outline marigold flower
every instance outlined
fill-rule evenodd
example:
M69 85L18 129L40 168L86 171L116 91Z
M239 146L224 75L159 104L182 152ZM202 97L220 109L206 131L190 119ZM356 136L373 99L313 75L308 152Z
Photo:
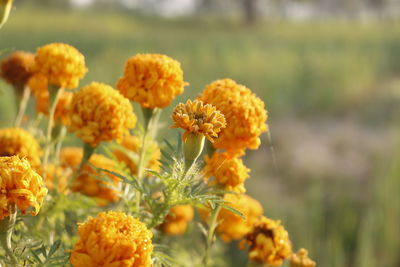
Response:
M41 171L42 177L45 177L45 184L48 190L57 190L61 193L66 194L68 190L68 178L71 176L72 172L68 170L66 170L59 166L57 166L53 164L49 164L42 168L41 167ZM56 183L57 180L57 185Z
M254 261L274 266L280 266L285 258L290 257L292 252L291 243L289 239L288 233L280 223L282 222L273 220L263 216L259 221L255 223L252 232L247 235L245 241L244 239L241 244L242 248L246 242L249 246L249 258Z
M247 88L230 79L224 79L215 81L207 86L198 98L205 103L214 105L226 117L227 127L220 132L219 138L215 140L214 145L217 148L223 149L234 152L242 152L246 149L257 149L260 144L260 135L267 130L266 119L267 121L267 113L265 109L264 102Z
M214 177L214 180L209 181L209 185L220 185L223 189L240 193L242 193L246 191L244 187L244 181L249 178L249 169L245 166L240 158L234 157L227 153L228 152L220 153L215 152L212 157L206 156L205 160L206 164L203 171L205 177L207 178Z
M85 60L83 55L75 48L69 45L61 43L53 43L38 48L35 60L35 73L39 73L47 77L50 85L64 88L73 89L77 87L80 79L82 79L88 70L85 65Z
M117 87L124 96L133 101L140 103L142 107L154 109L155 108L163 108L169 105L176 96L183 93L185 84L188 84L183 81L183 72L179 62L165 55L157 54L137 54L129 59L125 65L124 76L120 78L117 84Z
M127 99L123 97L120 93L109 86L101 83L92 82L92 83L84 87L78 92L74 96L70 105L70 117L71 121L69 130L76 133L77 136L87 143L94 147L98 145L102 141L109 141L114 140L121 141L123 137L127 134L129 129L134 127L137 119L134 113L131 105Z
M161 230L165 233L169 235L182 235L186 230L188 223L189 222L193 219L194 215L194 211L192 206L190 205L179 205L171 208L170 212L166 217L164 222L161 226Z
M145 224L136 219L121 212L108 211L99 213L96 218L89 217L86 223L79 224L78 230L80 239L75 245L71 255L70 262L75 267L147 267L151 266L151 254L153 250L152 240L152 232L146 228Z
M235 195L237 194L225 194L224 199L226 205L241 212L245 217L245 219L229 210L222 208L218 215L218 223L217 232L220 236L223 241L228 242L234 240L238 240L242 238L252 230L255 222L259 220L260 217L263 213L263 209L261 205L258 201L251 197L245 194ZM200 209L200 214L203 220L208 220L209 214L209 209Z
M0 157L0 220L1 220L10 215L10 206L14 204L21 210L22 214L26 214L28 208L33 207L31 214L35 216L40 210L43 200L47 193L47 189L45 188L42 177L32 169L28 161L24 158L19 158L19 156L12 156L10 157Z
M75 179L72 185L72 191L81 193L88 196L97 198L99 205L105 205L109 202L115 202L119 200L120 195L120 191L117 189L120 183L120 179L111 173L99 172L94 168L91 165L97 168L105 169L111 171L115 171L115 162L99 154L93 154L90 159L88 164L85 164L79 175ZM70 169L72 173L76 171L83 157L83 152L82 148L68 147L62 149L60 155L60 164L63 169Z
M0 77L4 79L8 83L12 85L17 89L21 91L33 73L34 61L34 54L28 52L20 51L16 51L2 61L0 65Z
M308 256L308 252L306 249L302 248L296 253L294 255L293 253L290 259L290 266L293 267L315 267L316 265L315 261L311 260Z
M194 100L195 101L188 100L186 104L180 103L176 106L173 112L172 117L174 124L171 128L181 128L185 130L185 132L183 136L183 140L186 141L187 136L191 133L198 135L200 134L205 136L209 140L213 143L215 138L217 138L222 129L226 127L226 122L223 114L219 111L213 106L208 104L204 105L202 101Z
M40 165L40 159L42 152L38 143L34 137L28 132L21 128L4 128L0 130L0 156L12 156L16 155L20 157L26 157L30 164L34 169L38 169Z
M130 170L131 174L136 175L137 173L137 166L140 152L141 148L141 140L137 136L129 135L130 136L125 136L121 143L124 150L116 148L112 151L117 160L125 164ZM152 141L147 144L147 151L145 151L145 165L147 169L149 169L159 172L161 163L160 165L161 152L159 147L157 143Z

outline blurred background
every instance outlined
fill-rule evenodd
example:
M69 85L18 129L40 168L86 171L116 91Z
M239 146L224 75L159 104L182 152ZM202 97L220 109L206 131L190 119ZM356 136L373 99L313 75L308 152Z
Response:
M262 202L266 216L281 220L289 232L295 249L306 247L320 267L400 267L400 0L394 0L23 0L15 0L15 5L8 22L0 32L0 47L15 50L35 51L38 46L53 42L65 42L78 48L86 57L89 72L81 85L94 80L114 85L122 73L125 60L137 53L163 53L181 61L186 80L191 84L177 101L196 96L207 84L216 79L229 77L250 88L265 101L269 114L270 139L266 133L262 137L263 143L259 150L247 152L245 163L251 170L251 177L246 184L248 193ZM0 127L11 125L15 112L12 89L0 82ZM232 245L224 252L227 258L215 266L244 266L244 255ZM168 119L170 108L163 115Z

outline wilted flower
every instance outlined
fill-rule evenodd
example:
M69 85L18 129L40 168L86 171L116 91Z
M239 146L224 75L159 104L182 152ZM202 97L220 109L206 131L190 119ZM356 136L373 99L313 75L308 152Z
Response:
M0 65L0 77L4 79L8 83L14 86L20 94L26 84L33 73L34 63L34 54L27 52L19 51L14 52L8 57L3 60ZM3 1L5 0L0 0L0 2Z
M33 170L27 160L23 158L22 159L17 156L12 156L10 157L0 157L0 220L1 220L10 215L10 206L14 204L21 210L22 214L26 214L28 207L33 207L31 214L35 216L40 210L43 200L47 193L47 189L45 188L42 177Z
M240 158L233 157L226 152L220 153L216 152L210 157L206 156L205 160L206 164L203 171L206 178L214 177L214 179L209 181L209 185L219 185L225 190L241 193L245 192L244 182L249 176L249 169L245 166Z
M114 175L104 172L99 172L96 168L104 169L110 171L115 171L115 162L99 154L93 154L90 158L89 163L85 164L83 168L72 184L72 191L81 193L88 196L97 198L99 205L105 205L109 202L115 202L119 200L120 192L117 187L120 185L120 179ZM62 149L60 155L60 163L63 168L72 170L71 173L77 170L83 156L83 152L82 148L68 147Z
M190 205L179 205L171 208L170 212L166 217L164 222L160 227L163 232L169 235L182 235L186 230L188 223L189 222L193 219L194 213L193 207Z
M183 140L186 141L187 136L191 133L197 135L203 135L212 142L217 138L221 130L226 127L226 123L224 115L213 106L208 104L206 106L202 101L194 100L195 101L188 100L186 104L180 103L176 106L173 112L172 117L174 123L173 128L181 128L185 130L185 132L183 136Z
M249 258L253 261L275 266L280 266L285 258L289 258L292 252L291 243L289 239L288 233L281 224L280 220L276 221L263 216L262 219L255 223L252 232L247 235L245 240L242 241L241 246L244 247L244 244L248 244L249 248Z
M119 79L117 87L124 96L133 101L140 103L141 106L145 108L163 108L169 105L176 96L183 93L186 84L183 80L183 72L179 62L165 55L155 54L137 54L129 59L125 66L124 76Z
M120 93L109 86L101 83L92 82L92 83L84 87L78 92L74 96L71 103L69 113L71 121L69 130L73 132L86 143L94 147L98 145L102 141L110 141L114 140L121 141L123 137L127 134L129 129L134 127L137 119L134 113L131 105L127 99L123 97Z
M21 128L4 128L0 130L0 156L13 156L26 157L30 164L34 169L38 169L40 163L40 159L42 152L38 143L34 137L28 132Z
M224 79L215 81L207 86L198 98L205 103L214 105L226 118L227 127L220 132L218 139L215 140L214 145L217 148L224 149L232 152L243 153L244 149L257 149L260 144L260 135L267 130L266 119L267 121L267 113L265 109L264 102L247 88L230 79Z
M294 255L293 253L290 259L290 266L293 267L315 267L316 265L316 263L308 257L308 252L306 249L302 248L296 253Z
M59 43L53 43L38 48L35 60L35 73L43 75L47 78L50 85L64 88L73 89L77 87L79 83L79 80L83 78L87 71L84 56L75 48L67 44Z
M71 255L70 262L75 267L147 267L151 266L151 254L153 250L152 240L152 234L143 223L136 219L121 212L108 211L100 213L94 218L89 217L88 221L79 225L78 229L79 235L79 240L75 245Z

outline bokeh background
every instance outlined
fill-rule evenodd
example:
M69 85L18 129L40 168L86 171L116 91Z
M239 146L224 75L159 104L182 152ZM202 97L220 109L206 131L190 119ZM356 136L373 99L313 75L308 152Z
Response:
M78 48L86 57L89 72L81 85L94 80L114 85L122 73L125 60L137 53L163 53L181 61L186 79L191 84L177 101L196 96L210 81L227 77L247 86L265 101L269 114L270 135L263 134L261 149L247 153L245 163L251 170L251 177L246 184L248 193L263 203L267 217L281 220L289 232L295 248L306 247L320 267L400 267L400 4L399 0L70 0L15 0L15 6L8 22L0 32L0 47L15 50L35 51L36 47L53 42L65 42ZM0 82L0 127L10 125L15 115L15 104L11 88ZM215 266L244 266L244 255L232 245L225 252L226 259ZM163 113L167 121L170 109ZM171 134L166 123L165 135Z

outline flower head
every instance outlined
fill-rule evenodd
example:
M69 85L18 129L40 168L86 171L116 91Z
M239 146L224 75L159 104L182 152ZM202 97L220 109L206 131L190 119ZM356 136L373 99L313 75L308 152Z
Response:
M280 220L276 221L263 216L256 224L255 222L252 232L247 235L245 240L241 242L242 248L246 242L249 246L249 258L254 261L274 266L280 266L285 258L289 258L292 252L291 243L289 239L288 233L281 224Z
M220 153L217 152L212 155L212 157L206 156L205 160L206 164L203 171L206 178L214 177L215 178L208 183L211 185L217 185L221 186L225 190L233 191L235 192L242 193L246 191L244 187L244 182L249 176L249 169L245 166L240 158L233 157L226 152Z
M152 240L152 234L143 223L136 219L121 212L108 211L99 213L96 218L89 217L88 221L78 225L79 240L75 245L71 255L70 262L75 267L147 267L151 266L151 254L153 250Z
M56 190L62 194L66 194L68 191L68 180L71 174L72 174L70 170L66 170L59 166L57 166L53 164L47 164L45 167L41 168L40 172L45 179L45 184L49 191L50 190Z
M120 182L119 178L109 173L101 172L97 171L96 168L104 169L110 171L115 171L115 162L99 154L93 154L90 158L89 163L85 165L72 185L72 191L81 193L91 197L95 197L100 205L105 205L109 202L115 202L119 200L120 192L118 189ZM69 147L61 149L60 158L61 167L65 170L70 169L72 173L77 170L83 156L83 152L82 148Z
M9 157L0 157L0 220L10 215L10 206L14 204L21 210L22 214L26 214L28 208L33 207L31 214L35 216L40 210L43 200L47 193L47 190L44 185L42 177L32 169L28 161L24 158L20 158L17 156L13 156Z
M84 56L75 48L69 45L61 43L53 43L38 48L35 60L35 73L41 74L47 77L50 85L64 88L73 89L77 87L79 83L79 80L83 78L87 71Z
M78 92L74 96L71 103L69 113L71 121L69 130L76 133L77 136L87 143L94 147L98 145L102 141L109 141L114 140L121 141L123 137L127 134L129 129L134 127L137 119L134 113L131 105L127 99L123 97L120 93L109 86L101 83L92 82L92 83L84 87Z
M40 157L42 153L39 145L35 138L28 132L21 128L4 128L0 130L0 156L12 156L16 155L20 157L26 157L30 164L34 169L38 168L40 164Z
M170 212L166 217L164 222L161 226L161 230L165 233L169 235L182 235L186 230L188 223L189 222L193 219L194 213L193 207L190 205L179 205L171 208Z
M316 265L316 263L308 257L308 252L306 249L302 248L296 253L294 255L293 253L290 259L290 267L315 267Z
M224 199L226 205L241 212L245 217L244 219L239 215L234 213L231 211L226 209L222 209L219 213L217 218L218 222L217 232L220 236L225 242L229 242L233 240L238 240L242 238L247 234L253 229L253 224L260 218L263 213L263 209L261 205L258 201L251 197L245 194L236 195L234 194L225 194ZM200 210L203 219L207 219L209 215L209 210L207 209Z
M183 80L183 72L179 62L165 55L155 54L137 54L129 59L125 66L124 76L119 79L117 87L124 96L133 101L140 103L141 106L145 108L163 108L169 105L176 96L183 93L186 84Z
M226 123L224 115L213 106L208 104L204 105L202 101L194 100L195 101L188 100L185 104L181 103L176 106L173 112L172 117L174 123L173 128L181 128L185 130L183 137L184 142L190 133L197 135L203 135L212 142L217 138L221 130L226 127Z
M4 79L8 83L14 86L16 89L21 90L25 85L33 73L34 61L34 54L28 52L20 51L16 51L2 61L0 65L0 77Z
M247 88L230 79L224 79L215 81L207 86L198 98L205 103L214 105L226 117L227 127L220 132L219 138L215 140L214 145L217 148L223 149L234 152L242 152L246 149L257 149L260 144L259 136L267 130L266 119L267 121L267 113L265 109L264 102Z
M141 142L138 137L133 135L129 135L124 138L121 143L122 149L116 148L112 151L117 160L125 164L130 170L131 174L136 175L137 173L137 168L140 150L141 150ZM150 169L158 172L160 169L161 162L160 164L161 153L160 149L157 143L152 141L147 144L147 151L145 151L145 165L147 169Z

